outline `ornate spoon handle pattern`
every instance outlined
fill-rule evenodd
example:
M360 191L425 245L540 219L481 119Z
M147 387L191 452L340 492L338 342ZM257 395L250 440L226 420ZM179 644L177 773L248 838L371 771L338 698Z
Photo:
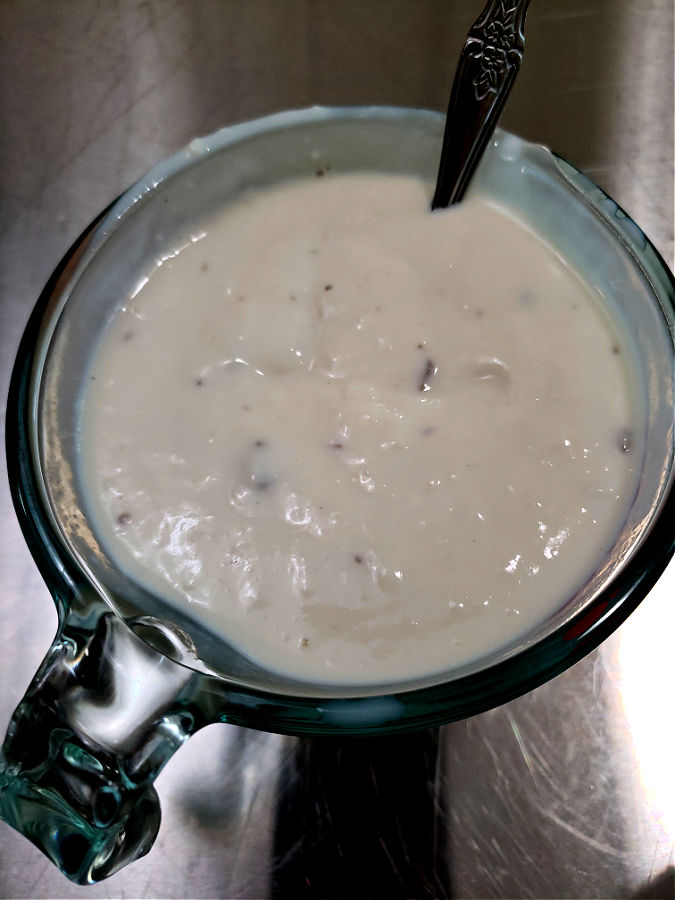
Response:
M530 0L490 0L470 30L460 57L452 88L447 117L436 189L431 209L442 208L461 201L496 124L519 69L524 49L524 22Z

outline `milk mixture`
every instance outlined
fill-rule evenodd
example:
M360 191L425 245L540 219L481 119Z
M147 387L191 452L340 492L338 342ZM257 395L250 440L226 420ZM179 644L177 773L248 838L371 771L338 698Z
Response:
M472 197L455 209L429 213L429 187L413 177L330 173L324 177L288 182L234 202L156 259L103 337L82 399L81 476L97 538L118 567L271 670L316 682L371 683L417 677L465 663L512 642L560 608L588 578L615 539L635 490L641 455L642 418L631 387L632 371L626 338L612 324L606 306L550 248L486 197Z

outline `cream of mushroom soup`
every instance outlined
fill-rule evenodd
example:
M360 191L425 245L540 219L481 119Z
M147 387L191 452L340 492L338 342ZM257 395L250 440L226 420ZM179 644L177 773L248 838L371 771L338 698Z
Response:
M118 567L267 668L317 683L369 684L413 678L461 665L509 644L563 606L596 568L618 532L635 491L642 455L643 412L637 401L629 342L607 303L549 246L487 195L472 196L455 209L429 213L429 185L410 176L326 173L326 177L292 181L238 199L151 261L140 287L122 302L96 353L82 401L81 475L98 539Z

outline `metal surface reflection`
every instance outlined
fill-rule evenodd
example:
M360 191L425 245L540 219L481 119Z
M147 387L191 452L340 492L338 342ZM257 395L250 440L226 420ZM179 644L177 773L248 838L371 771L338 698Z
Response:
M631 618L631 627L622 629L617 638L617 647L614 661L620 705L614 720L621 728L623 738L631 749L634 760L633 811L633 849L638 859L636 866L651 853L651 866L649 876L672 865L672 854L675 841L675 770L673 766L673 755L675 751L675 725L670 704L675 666L668 661L663 669L653 664L653 659L670 660L672 656L670 637L675 627L675 611L672 600L675 590L675 570L672 565L654 590L649 603L638 609ZM662 598L657 617L655 598ZM640 829L634 826L643 823Z
M86 892L86 897L562 897L674 897L673 725L669 704L674 672L669 645L675 569L672 564L664 579L618 633L599 650L553 682L493 712L431 732L378 741L308 741L213 725L189 740L157 780L165 818L152 854ZM157 159L227 123L314 103L387 103L445 109L449 71L482 1L412 0L261 0L246 4L228 0L121 0L114 4L92 4L87 0L38 5L32 0L8 0L0 5L0 76L7 88L0 96L1 221L0 392L4 396L23 325L41 288L64 251L95 214ZM533 4L528 15L528 51L505 117L504 127L549 145L583 169L629 210L673 266L673 6L671 0L558 0ZM18 530L4 478L0 488L0 730L5 726L53 636L56 615ZM0 822L0 897L84 897L35 848Z

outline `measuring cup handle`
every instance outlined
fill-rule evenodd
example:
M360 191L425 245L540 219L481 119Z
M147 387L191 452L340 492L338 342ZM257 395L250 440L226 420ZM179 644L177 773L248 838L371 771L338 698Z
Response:
M99 609L84 620L69 612L30 687L13 716L0 755L0 817L36 844L70 879L83 885L101 880L149 851L160 824L160 806L152 783L168 759L197 727L189 700L194 674L148 646L107 608Z

